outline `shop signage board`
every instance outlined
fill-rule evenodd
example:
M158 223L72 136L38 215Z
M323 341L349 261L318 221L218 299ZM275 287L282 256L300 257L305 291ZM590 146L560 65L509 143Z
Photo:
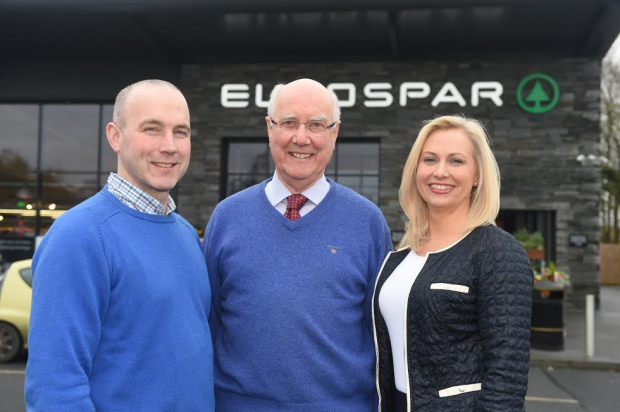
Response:
M443 104L456 104L461 107L477 107L485 102L500 108L504 105L503 97L504 87L500 81L492 81L477 81L468 86L469 100L465 99L463 87L459 88L452 82L446 82L435 91L428 82L405 82L397 84L386 82L373 82L359 86L354 83L346 82L330 83L326 87L335 92L339 98L340 107L345 108L353 107L359 104L369 108L387 108L396 104L403 108L412 104L417 100L430 100L431 107L436 107ZM551 110L557 105L560 95L559 85L551 76L541 73L534 73L522 79L516 91L516 99L519 107L526 112L533 114L541 114ZM248 108L252 101L256 107L267 108L269 91L260 83L253 85L242 83L230 83L221 85L220 100L222 107L231 109ZM360 103L357 97L358 87L361 87L363 98Z

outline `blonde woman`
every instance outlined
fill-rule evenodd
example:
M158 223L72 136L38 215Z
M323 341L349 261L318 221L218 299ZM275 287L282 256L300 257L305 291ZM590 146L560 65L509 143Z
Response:
M373 318L377 359L377 386L380 412L425 411L523 411L527 387L531 309L532 271L526 253L514 237L493 225L499 210L500 188L499 170L484 129L478 121L460 116L443 116L427 122L421 130L405 165L400 190L400 203L409 220L399 250L388 255L377 278L373 300Z

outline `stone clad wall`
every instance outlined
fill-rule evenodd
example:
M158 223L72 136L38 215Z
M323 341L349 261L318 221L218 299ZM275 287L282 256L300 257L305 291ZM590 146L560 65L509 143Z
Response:
M502 175L502 209L552 210L556 212L556 264L573 276L573 298L578 300L587 291L598 294L599 255L598 251L600 174L596 166L581 166L575 159L579 153L599 155L599 120L600 66L598 61L582 59L540 60L516 60L510 61L451 62L447 61L404 62L361 62L289 65L285 64L187 65L182 68L180 87L188 99L192 116L192 161L187 174L179 186L179 204L181 212L193 225L204 227L220 197L222 154L222 139L245 137L267 140L265 121L266 109L254 106L256 83L264 86L263 99L267 100L272 86L307 76L325 84L344 82L356 84L356 106L343 109L339 138L380 139L380 206L391 229L397 232L403 230L404 222L397 197L403 165L423 120L445 114L464 113L482 121L490 134ZM556 80L560 88L560 102L556 108L544 114L527 114L516 103L516 90L521 80L531 73L546 73ZM220 99L222 85L229 83L249 84L250 106L242 109L223 108ZM364 85L373 82L391 83L394 100L390 107L382 108L365 107ZM502 106L498 107L488 99L481 99L478 107L472 107L471 90L473 82L496 81L503 85ZM404 82L427 82L431 88L430 97L423 99L409 99L405 108L399 104L399 87ZM446 82L453 82L466 102L465 108L453 102L432 107L431 101ZM569 233L585 233L590 243L586 248L569 247Z

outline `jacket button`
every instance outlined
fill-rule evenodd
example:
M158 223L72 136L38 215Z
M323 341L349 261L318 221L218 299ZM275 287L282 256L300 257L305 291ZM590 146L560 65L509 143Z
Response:
M459 390L461 393L465 392L465 389L463 388L459 388Z

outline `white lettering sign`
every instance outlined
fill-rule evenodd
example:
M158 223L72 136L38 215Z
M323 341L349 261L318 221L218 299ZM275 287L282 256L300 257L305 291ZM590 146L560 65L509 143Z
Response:
M250 95L247 91L249 90L249 86L246 84L226 84L222 86L221 93L221 103L223 107L228 108L246 108L249 104L248 100Z
M389 107L394 103L393 84L385 82L378 82L374 83L367 83L363 88L364 106L370 108L382 108ZM471 84L471 106L479 107L481 99L486 99L498 107L503 106L502 96L503 92L503 85L496 81L484 81ZM247 108L251 99L249 84L224 84L221 88L221 105L226 108ZM401 107L407 107L409 100L428 99L431 95L431 86L425 82L405 82L400 84L398 92L398 100ZM436 107L442 104L457 104L462 108L468 104L455 84L451 82L445 82L430 102L432 107ZM348 108L356 106L356 94L357 88L354 83L330 83L327 88L337 94L341 108ZM256 107L267 108L269 101L263 85L259 83L255 85L254 103Z
M327 86L327 90L328 89L332 91L338 95L337 91L339 90L347 92L347 98L343 99L338 96L339 104L341 108L354 107L356 100L356 88L354 84L350 83L332 83Z
M428 83L422 82L406 82L401 84L400 89L400 96L399 100L400 106L406 106L408 97L410 99L422 99L428 97L430 94L430 87Z
M472 84L471 95L471 102L472 106L477 107L479 104L479 98L487 98L493 101L497 107L501 107L503 103L501 96L503 92L503 85L498 82L476 82Z
M255 105L260 108L268 108L269 102L269 100L263 100L263 88L262 84L257 84L255 90Z
M388 90L392 89L392 85L389 83L368 83L364 88L364 94L366 98L373 99L380 99L378 100L368 100L364 102L364 106L372 108L377 107L389 107L392 103L394 99L391 93L382 90Z
M440 90L431 103L432 106L435 107L442 103L458 103L461 107L465 107L466 103L464 99L454 84L450 82L446 82Z

